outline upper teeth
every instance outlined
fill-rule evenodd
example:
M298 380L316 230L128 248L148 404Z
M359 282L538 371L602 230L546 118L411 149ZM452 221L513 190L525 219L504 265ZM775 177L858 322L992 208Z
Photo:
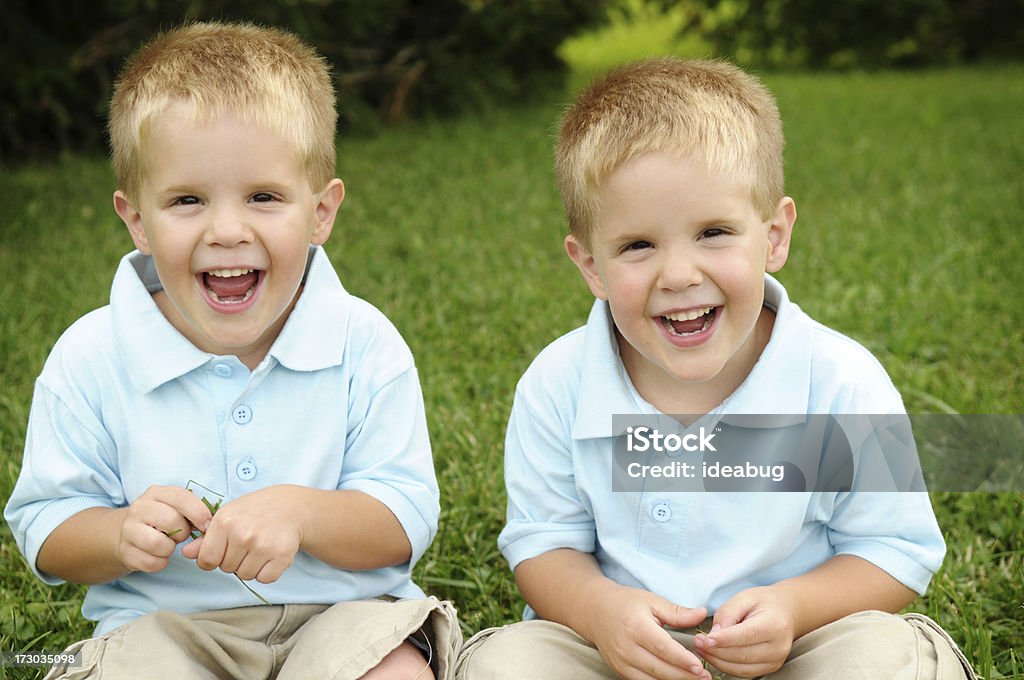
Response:
M706 307L702 308L665 314L663 316L669 320L678 321L686 321L696 319L709 313L714 307Z
M218 277L235 277L247 274L253 272L255 269L250 268L248 269L221 269L209 271L207 274Z

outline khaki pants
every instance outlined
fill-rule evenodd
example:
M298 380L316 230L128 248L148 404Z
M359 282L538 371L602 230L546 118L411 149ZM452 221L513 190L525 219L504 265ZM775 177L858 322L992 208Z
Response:
M774 680L961 680L977 678L962 653L945 631L928 618L917 614L898 616L870 610L852 615L813 631L795 641L789 658L781 670L763 677ZM456 665L456 680L495 680L528 678L532 680L613 680L616 676L604 662L596 648L567 627L547 621L528 621L480 632L467 642ZM710 628L710 618L702 627L686 632L672 632L673 637L693 651L693 634ZM734 678L709 667L714 677L729 680Z
M81 666L52 669L45 680L77 680L88 678L103 680L190 680L195 678L307 680L316 679L357 680L407 639L423 647L438 680L451 679L454 662L462 637L453 606L432 597L427 599L353 601L330 605L273 605L209 611L186 615L162 610L142 617L100 637L78 642L67 650L81 655Z

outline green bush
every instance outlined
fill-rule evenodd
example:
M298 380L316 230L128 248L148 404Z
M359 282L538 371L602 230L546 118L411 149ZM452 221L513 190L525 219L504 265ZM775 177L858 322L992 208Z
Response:
M822 2L818 0L706 0L686 4L689 20L683 30L694 30L712 45L715 53L730 56L742 62L770 66L825 68L867 68L956 64L988 59L1018 59L1024 56L1024 2L1020 0L844 0L840 2ZM671 7L681 4L670 0L661 0L660 6Z
M304 0L193 0L172 2L153 0L17 0L7 5L0 31L0 57L7 66L0 74L0 158L8 162L47 156L61 150L100 150L106 145L103 128L113 80L126 55L157 32L189 20L245 20L292 29L320 50L333 65L344 126L369 127L426 112L451 112L490 100L520 99L562 70L555 48L568 36L605 18L605 0Z

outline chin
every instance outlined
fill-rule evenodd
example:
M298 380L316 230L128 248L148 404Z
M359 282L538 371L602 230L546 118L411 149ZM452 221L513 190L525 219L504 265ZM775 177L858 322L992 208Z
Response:
M667 374L680 384L688 386L698 386L712 381L721 375L721 366L716 370L710 370L707 366L694 369L664 369Z

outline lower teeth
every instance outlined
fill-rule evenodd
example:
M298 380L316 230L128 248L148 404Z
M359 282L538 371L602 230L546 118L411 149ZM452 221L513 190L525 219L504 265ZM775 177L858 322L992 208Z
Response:
M212 290L208 288L207 289L208 294L213 301L225 304L240 304L250 299L254 292L255 287L251 287L241 299L221 300L217 294Z
M701 329L687 332L677 332L673 326L671 321L665 317L662 317L663 321L669 332L678 337L687 337L701 333L707 330L712 323L716 310L713 310L704 316L704 323Z

